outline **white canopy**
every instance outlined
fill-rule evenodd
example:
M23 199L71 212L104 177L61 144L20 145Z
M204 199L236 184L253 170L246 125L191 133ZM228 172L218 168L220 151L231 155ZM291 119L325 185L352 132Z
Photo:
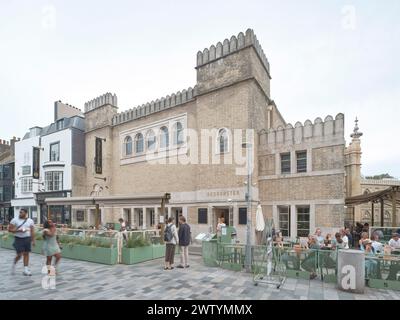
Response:
M265 223L261 205L258 205L256 213L256 231L264 231L265 227Z

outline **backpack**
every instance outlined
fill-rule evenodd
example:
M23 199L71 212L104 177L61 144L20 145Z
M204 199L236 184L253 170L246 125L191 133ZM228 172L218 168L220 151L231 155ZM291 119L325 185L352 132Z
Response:
M165 230L164 235L164 241L167 242L171 242L173 238L172 225L173 224L169 225L168 225Z

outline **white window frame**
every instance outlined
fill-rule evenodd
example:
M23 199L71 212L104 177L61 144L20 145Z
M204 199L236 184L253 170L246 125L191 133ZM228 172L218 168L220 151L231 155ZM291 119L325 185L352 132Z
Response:
M231 134L230 130L224 127L223 128L219 128L217 131L216 144L216 154L227 154L230 152L231 138ZM220 145L220 140L221 134L219 134L223 131L227 132L226 133L226 144L227 144L224 152L221 152Z

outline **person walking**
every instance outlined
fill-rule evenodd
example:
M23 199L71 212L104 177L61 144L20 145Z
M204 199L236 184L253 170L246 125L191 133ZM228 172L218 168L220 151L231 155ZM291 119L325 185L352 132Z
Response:
M191 230L190 226L186 223L186 219L184 216L180 216L179 221L180 226L179 227L178 232L179 244L181 252L181 256L180 265L176 268L189 268L189 247L191 239Z
M164 271L165 270L170 270L174 269L173 264L174 266L174 258L175 254L176 244L179 243L179 239L176 226L173 224L174 220L171 216L167 221L167 225L165 229L164 236L164 240L166 244L165 263Z
M29 268L29 254L31 251L31 245L35 246L35 239L34 224L33 220L28 217L28 213L26 209L20 209L19 216L11 220L10 224L8 227L8 231L15 234L15 239L13 245L16 251L16 256L13 263L12 268L12 275L15 275L16 265L23 255L23 260L24 268L23 275L27 276L31 276L32 274Z
M43 230L43 239L44 241L42 249L43 253L46 257L46 265L49 273L50 273L52 264L53 256L55 259L55 263L54 267L57 273L59 272L58 268L61 257L61 250L59 244L57 240L57 232L56 225L50 220L46 220L43 225L44 229Z

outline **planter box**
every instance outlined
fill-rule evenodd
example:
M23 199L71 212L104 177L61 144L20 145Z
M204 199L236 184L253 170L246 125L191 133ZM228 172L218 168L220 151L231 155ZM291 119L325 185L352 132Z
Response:
M373 279L369 279L367 283L368 287L378 289L387 289L400 291L400 281L387 280Z
M42 254L42 249L44 241L42 240L36 240L36 245L34 246L32 246L32 253L41 254Z
M14 240L14 236L8 236L6 240L4 240L1 236L0 241L0 245L2 248L14 250L16 249L13 246ZM36 245L31 247L32 251L31 249L32 253L34 253L41 254L42 252L43 240L36 240Z
M153 246L144 246L146 247L130 248L122 248L122 263L125 264L130 265L139 263L151 260L153 259Z
M153 245L153 259L157 259L165 257L165 245Z
M94 247L88 246L76 245L70 246L64 243L62 251L62 257L72 259L85 261L103 264L112 265L117 264L118 260L118 251L116 247L110 248Z
M6 236L6 239L2 238L4 237L4 234L1 238L1 247L6 249L15 250L13 246L14 240L14 236L9 236L11 235Z

